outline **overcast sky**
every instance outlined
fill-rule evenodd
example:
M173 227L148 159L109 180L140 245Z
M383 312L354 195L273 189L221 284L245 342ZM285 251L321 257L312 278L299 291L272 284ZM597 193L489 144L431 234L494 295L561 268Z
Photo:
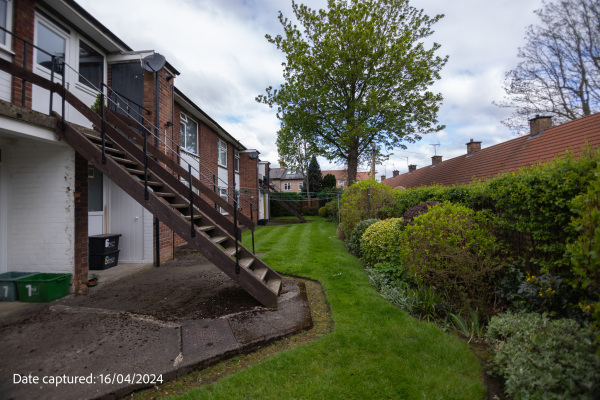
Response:
M275 35L283 32L277 17L280 9L287 17L292 17L291 0L78 0L76 1L134 50L154 50L162 54L181 73L175 85L245 146L260 151L261 159L279 165L275 140L279 124L274 110L256 102L254 98L269 86L278 87L283 81L281 64L285 57L264 38L267 33ZM533 11L542 6L542 0L411 0L411 6L424 9L428 15L445 14L444 18L432 28L436 31L431 39L441 44L439 55L450 55L449 60L433 90L443 94L444 100L438 116L440 123L446 125L446 129L436 134L426 135L417 144L409 144L406 151L397 149L386 164L377 166L377 174L391 176L394 168L406 173L408 163L421 167L430 165L435 146L444 160L466 153L465 143L471 139L482 142L484 148L516 137L500 122L511 113L492 104L505 96L502 87L505 72L517 66L517 49L524 44L525 27L538 22ZM326 0L304 0L310 8L323 8ZM322 170L341 168L320 160Z

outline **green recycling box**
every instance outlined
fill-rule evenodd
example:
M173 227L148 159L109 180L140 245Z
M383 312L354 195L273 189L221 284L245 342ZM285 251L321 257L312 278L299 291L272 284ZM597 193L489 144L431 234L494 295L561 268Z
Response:
M68 294L71 280L71 274L67 273L39 273L33 275L17 279L17 283L19 300L23 302L49 302L63 297Z
M35 274L35 272L12 272L0 273L0 301L18 301L18 293L16 281L17 279Z

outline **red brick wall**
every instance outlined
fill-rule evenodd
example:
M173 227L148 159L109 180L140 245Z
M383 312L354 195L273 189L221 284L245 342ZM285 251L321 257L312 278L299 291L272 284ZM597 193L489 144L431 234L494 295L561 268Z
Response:
M253 159L248 155L251 154L246 152L244 153L240 153L240 187L239 189L241 194L247 200L241 200L240 202L243 208L243 212L249 219L252 215L252 219L255 223L258 219L257 211L258 205L258 189L257 185L258 179L258 157ZM253 209L251 214L250 210L250 206L249 202L253 204Z
M76 153L75 162L75 189L74 193L75 207L75 232L74 255L74 275L73 279L74 289L76 294L82 294L87 292L88 270L88 163L86 159L78 153Z
M15 34L31 43L34 43L34 16L35 2L32 0L15 0L14 7L13 26L13 30ZM15 55L12 61L19 66L23 66L24 57L24 43L20 40L13 38L13 51ZM22 80L15 77L12 80L12 100L14 104L22 105ZM26 70L32 71L33 48L28 45ZM31 84L27 83L26 100L25 107L32 108L32 93Z

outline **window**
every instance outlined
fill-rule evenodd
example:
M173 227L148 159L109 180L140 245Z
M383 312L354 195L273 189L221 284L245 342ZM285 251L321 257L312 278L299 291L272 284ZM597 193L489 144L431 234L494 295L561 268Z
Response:
M103 211L103 173L94 167L90 165L88 168L88 212L98 212Z
M298 189L301 193L304 189L304 184L303 182L299 182L298 185Z
M185 114L181 113L181 122L180 126L181 142L181 147L186 151L196 154L198 154L198 137L197 128L198 126L196 122L190 118L188 118Z
M234 171L239 173L239 162L240 158L238 150L234 150Z
M219 150L218 162L219 164L220 165L224 167L227 167L227 143L221 139L219 139L219 144L218 142Z
M287 191L291 191L291 183L287 182L285 183L284 184L284 190Z
M36 49L36 58L38 64L50 70L52 69L52 58L47 52L62 59L59 61L55 61L54 67L54 71L62 76L63 72L62 64L64 63L66 52L66 39L57 33L57 31L51 29L44 23L39 20L37 22L37 46L46 51L44 52Z
M0 0L0 27L4 28L10 31L12 28L12 0ZM11 36L4 32L5 31L0 31L0 47L10 48Z
M79 41L79 82L94 89L101 89L101 85L103 81L103 69L104 59L102 55L82 41Z
M338 186L341 188L345 187L344 186L344 180L338 180Z

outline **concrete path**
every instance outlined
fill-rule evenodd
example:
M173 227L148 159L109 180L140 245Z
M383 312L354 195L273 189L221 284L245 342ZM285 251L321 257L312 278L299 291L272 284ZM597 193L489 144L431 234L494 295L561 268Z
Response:
M165 264L161 268L122 265L100 273L102 283L86 296L68 297L46 304L0 303L0 398L5 399L74 399L119 398L139 389L177 378L241 352L247 352L275 339L309 328L312 324L304 287L293 280L285 280L277 309L265 309L239 288L218 269L204 260L196 257Z

